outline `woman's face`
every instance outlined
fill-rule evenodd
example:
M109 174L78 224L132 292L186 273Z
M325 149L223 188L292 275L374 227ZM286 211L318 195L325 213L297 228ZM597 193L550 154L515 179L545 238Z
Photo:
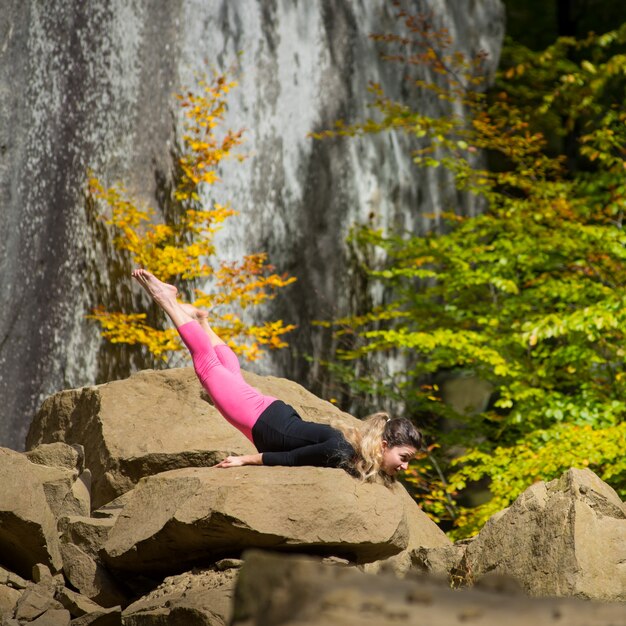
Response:
M382 444L383 448L383 458L381 467L382 471L393 477L397 472L406 470L410 461L415 455L417 451L414 447L407 445L393 446L389 446L387 441L383 440Z

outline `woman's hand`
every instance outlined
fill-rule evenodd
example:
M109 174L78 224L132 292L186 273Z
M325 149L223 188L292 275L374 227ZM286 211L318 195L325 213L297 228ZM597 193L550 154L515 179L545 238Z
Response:
M213 466L219 468L225 468L249 465L262 465L262 455L261 453L253 455L234 456L230 456Z

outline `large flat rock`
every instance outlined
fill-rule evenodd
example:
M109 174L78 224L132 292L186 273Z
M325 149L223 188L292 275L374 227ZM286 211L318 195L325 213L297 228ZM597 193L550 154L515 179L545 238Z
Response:
M62 391L46 399L31 425L26 444L28 450L40 444L61 441L71 444L83 444L85 451L85 463L92 473L92 506L97 508L131 489L142 477L184 467L211 466L228 455L254 453L253 445L223 418L209 402L191 367L161 371L141 371L127 379L85 388ZM332 421L356 424L357 420L307 391L299 385L288 380L245 373L246 379L265 394L275 396L294 406L305 420L327 423Z
M342 470L325 468L244 467L240 468L193 468L170 471L143 479L133 491L110 532L103 551L103 559L111 568L139 572L174 572L193 562L213 561L224 556L238 556L245 548L258 547L342 557L360 563L386 558L403 550L421 534L425 545L441 545L449 543L447 538L407 495L403 487L397 484L391 489L381 484L370 484L357 481Z

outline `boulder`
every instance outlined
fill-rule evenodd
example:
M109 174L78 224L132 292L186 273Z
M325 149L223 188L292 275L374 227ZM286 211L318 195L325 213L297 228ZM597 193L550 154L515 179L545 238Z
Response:
M400 553L379 561L365 564L362 569L367 572L373 574L383 570L393 572L398 576L403 577L418 564L420 552L427 550L443 552L455 550L455 547L446 536L422 511L416 504L414 500L406 490L398 488L397 492L403 503L407 518L409 533L406 547ZM444 574L443 567L435 573Z
M117 607L112 609L108 609L103 612L89 613L77 618L74 618L71 622L71 626L122 626L121 610Z
M71 622L71 616L68 610L55 608L50 608L37 618L27 623L31 626L70 626Z
M117 605L123 605L127 603L126 594L102 564L100 560L99 553L106 541L109 533L115 522L115 517L110 515L99 517L68 516L60 519L58 524L64 573L68 581L82 594L101 605L105 607L113 607Z
M61 442L54 442L56 443L42 444L31 450L26 453L26 457L33 463L50 467L55 467L81 471L84 469L84 450L82 445L75 445L71 446Z
M85 449L85 463L92 473L92 505L97 508L129 490L143 477L164 471L187 467L211 466L228 455L254 453L254 447L240 432L223 419L210 403L191 368L137 372L128 379L96 386L59 392L45 400L31 425L26 442L28 450L44 443L63 442L83 445ZM324 422L335 421L356 424L356 419L340 411L330 403L321 400L295 383L283 379L244 373L246 379L265 393L277 397L294 406L305 420Z
M22 594L22 592L9 586L4 584L0 584L0 618L6 615L13 615L16 606Z
M106 624L121 624L121 606L116 606L109 608L104 608L86 597L69 589L64 587L56 593L56 598L60 603L70 614L74 618L80 618L81 623L86 624L99 624L103 626ZM73 620L72 624L76 624Z
M170 626L224 626L229 623L232 611L232 600L238 569L231 567L224 568L219 566L209 569L199 569L179 575L166 578L161 585L126 608L123 613L123 626L159 626L164 623Z
M537 482L526 490L509 508L490 519L475 539L467 546L463 566L467 577L474 580L491 571L506 573L515 577L527 592L536 596L577 596L585 598L626 601L626 506L613 490L588 469L570 469L558 479L548 482Z
M23 592L16 605L14 617L20 621L32 621L45 613L49 610L59 610L63 609L62 605L55 599L55 585L44 582L28 586Z
M99 518L79 516L68 516L60 519L58 523L58 528L60 535L60 540L62 545L72 545L79 548L94 558L97 557L99 552L106 542L109 533L116 520L109 518Z
M18 590L22 590L27 588L30 584L28 581L16 574L7 569L0 567L0 584L5 585Z
M424 545L448 544L448 539L419 509L399 483L390 488L383 485L359 482L340 469L309 467L248 467L226 468L191 468L171 471L143 479L135 489L110 532L102 554L105 563L116 569L137 572L177 573L174 569L198 562L237 555L246 548L260 547L342 557L360 563L388 557L405 549L413 532L414 541L419 534Z
M68 515L89 515L90 509L90 499L88 487L83 481L85 476L89 474L88 469L80 477L75 470L70 470L53 467L49 467L38 465L33 465L32 471L41 481L48 504L53 514L57 518Z
M104 607L113 607L127 604L127 595L114 578L98 560L75 545L62 543L61 548L64 575L68 582L83 595Z
M51 444L43 444L26 453L26 458L36 466L32 470L40 475L48 503L53 513L57 518L64 515L89 515L91 508L91 499L90 495L91 475L89 470L84 468L84 450L80 445L70 446L64 443L58 442Z
M23 454L0 447L0 536L0 562L23 577L30 577L34 565L41 562L57 572L62 564L56 527L56 521L47 500L44 488L47 474L44 470L49 469L51 473L68 471L55 468L47 468L31 463Z
M422 626L426 624L456 625L465 623L483 626L553 626L560 623L569 626L616 626L624 623L624 605L569 599L530 598L522 594L484 589L452 590L446 582L424 576L400 579L391 574L369 575L355 568L326 565L308 558L250 551L246 554L236 587L231 626L380 626L384 624L401 624L405 626Z
M451 585L451 586L456 587L466 584L466 577L462 565L468 542L464 541L460 541L452 545L444 546L430 547L420 546L411 551L411 559L410 568L415 571L425 573L446 577Z

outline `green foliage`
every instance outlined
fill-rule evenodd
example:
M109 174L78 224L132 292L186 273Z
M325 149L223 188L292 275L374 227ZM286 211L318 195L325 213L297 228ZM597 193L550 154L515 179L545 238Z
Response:
M448 112L435 118L388 99L376 84L372 88L381 120L348 127L342 124L321 136L390 131L406 133L420 141L414 160L421 167L443 167L450 171L457 188L481 197L485 210L471 218L441 206L433 230L425 236L374 230L367 226L354 228L352 244L368 251L362 258L385 260L367 266L372 281L380 282L391 296L383 306L337 322L339 336L350 337L352 346L338 352L339 359L364 363L375 354L406 355L410 368L377 383L401 390L408 413L423 419L439 442L441 469L434 467L433 451L417 462L409 476L422 495L422 504L436 520L453 519L456 538L476 533L491 514L503 508L534 481L554 479L571 466L590 468L626 497L626 423L626 345L626 236L622 227L626 198L626 113L621 110L626 92L625 25L613 32L579 41L564 38L538 54L517 46L509 48L495 89L487 93L480 88L480 59L468 60L452 50L452 41L421 17L400 12L407 34L376 37L391 47L390 60L429 67L437 82L415 81L416 88L434 93L450 105ZM457 414L442 401L435 375L462 370L492 383L495 393L488 410L472 415ZM461 505L468 486L488 482L492 499L477 506ZM566 158L549 138L566 136L578 128L575 159ZM451 418L460 426L450 433L437 433L440 418Z

